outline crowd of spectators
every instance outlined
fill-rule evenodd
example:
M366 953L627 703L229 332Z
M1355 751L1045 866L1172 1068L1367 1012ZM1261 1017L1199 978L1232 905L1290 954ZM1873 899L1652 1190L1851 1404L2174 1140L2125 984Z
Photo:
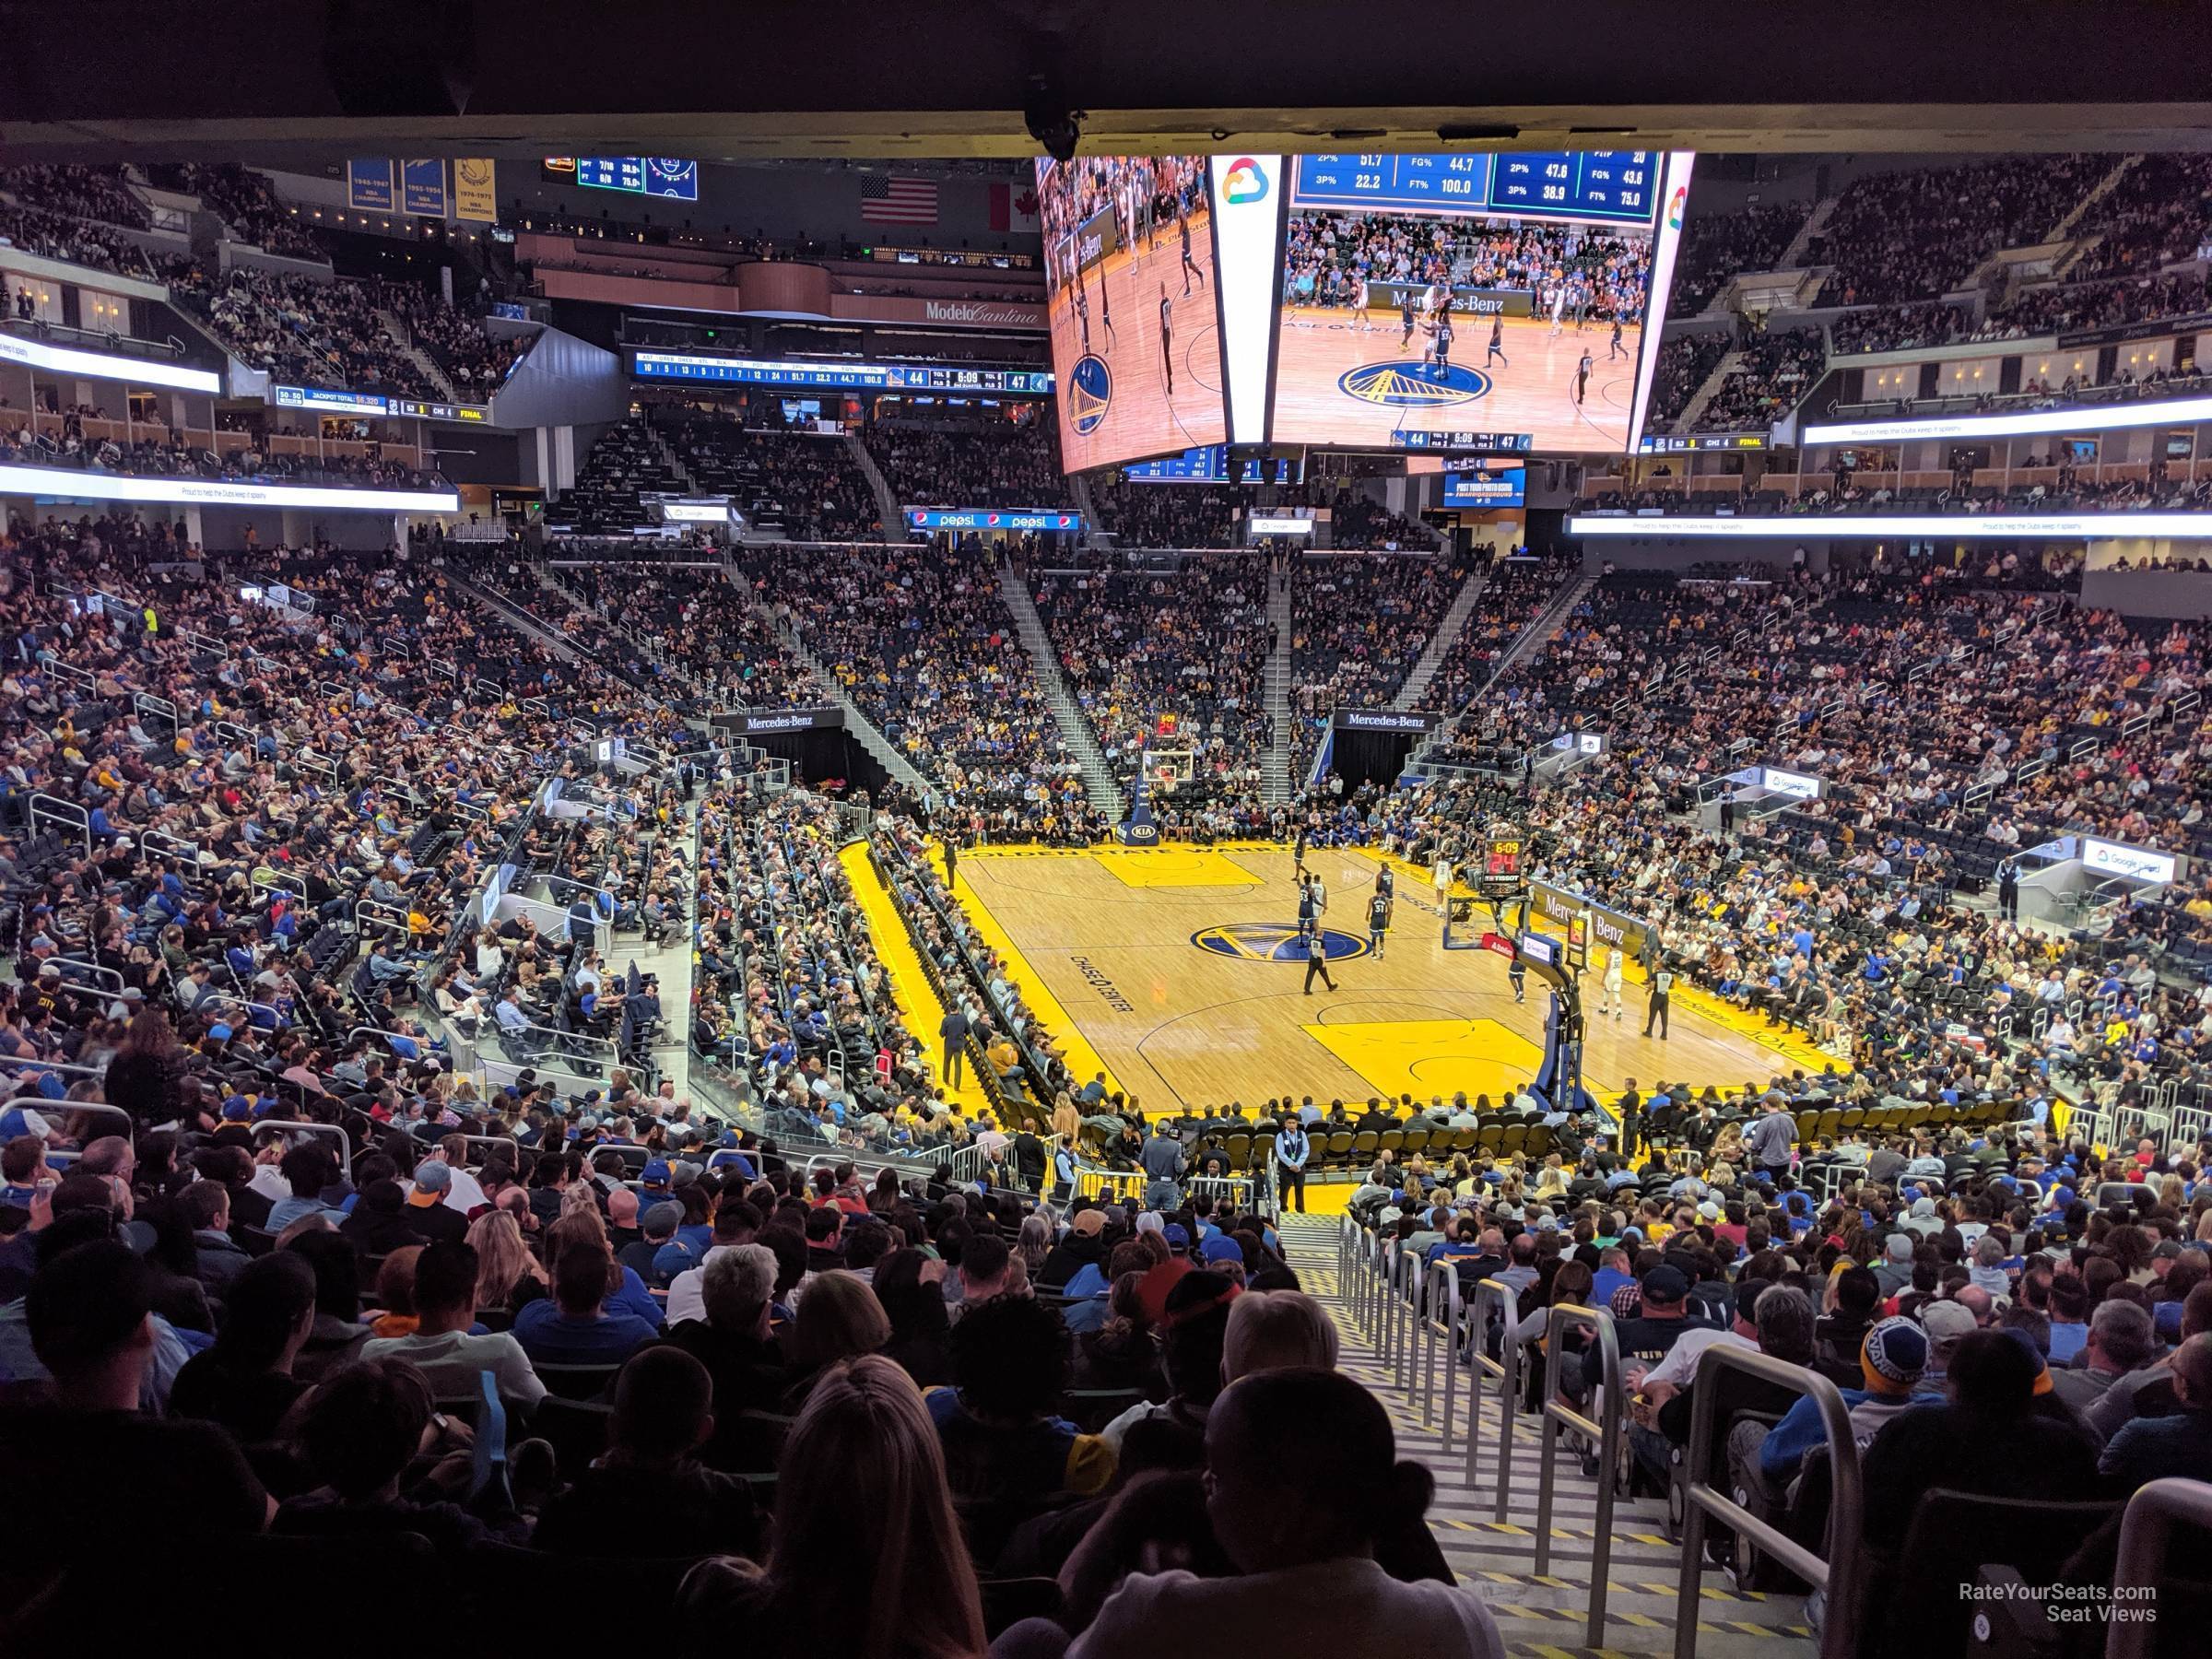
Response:
M2156 276L2165 265L2199 258L2212 220L2206 199L2212 191L2212 166L2203 155L2169 152L2142 155L2088 210L2073 229L2075 236L2097 240L2066 274L2071 280Z
M1164 484L1129 481L1118 474L1099 474L1089 478L1088 492L1104 527L1125 547L1150 548L1229 548L1241 545L1241 514L1250 502L1242 488L1226 484Z
M960 812L988 813L995 822L1047 825L1057 837L1071 821L1087 816L1078 765L1066 754L985 556L950 558L926 547L861 546L839 557L800 560L759 549L739 569L885 735Z
M1294 562L1291 572L1292 629L1289 703L1294 727L1290 775L1302 780L1335 708L1387 708L1425 650L1463 583L1465 572L1444 558L1306 558Z
M1147 747L1189 753L1196 784L1240 787L1273 738L1263 696L1263 671L1273 642L1267 615L1269 560L1260 554L1191 556L1167 566L1151 560L1136 570L1121 568L1119 556L1094 557L1080 572L1049 571L1035 582L1034 598L1058 657L1063 676L1089 722L1124 793L1133 790Z
M222 454L194 445L174 432L120 443L110 440L87 440L78 429L53 439L41 438L5 411L0 411L0 464L76 468L130 476L333 485L347 488L426 490L450 488L439 476L378 456L271 454L253 447L229 450Z
M760 528L780 529L789 540L825 541L878 539L884 528L874 490L841 438L743 422L716 413L683 412L654 417L653 422L701 490L731 494L735 504Z
M0 193L49 214L139 229L150 229L151 218L147 207L131 190L120 167L75 165L28 165L0 169Z
M147 168L147 181L159 188L198 197L204 207L218 214L236 240L258 247L268 253L322 263L327 263L330 253L320 236L279 200L265 174L234 163L181 163Z
M2041 242L2112 166L2109 156L2059 155L2011 158L1971 165L1874 173L1855 180L1843 190L1822 234L1806 252L1805 264L1833 266L1819 302L1843 306L1934 300L1957 288L1991 253Z
M1736 275L1771 270L1806 221L1812 204L1794 201L1757 205L1721 214L1690 213L1677 254L1668 308L1670 318L1697 315Z
M1696 430L1724 431L1767 429L1787 415L1789 409L1817 383L1825 369L1826 351L1821 330L1813 326L1752 334L1740 345L1741 360L1723 380L1696 418Z
M1718 332L1677 335L1663 342L1655 360L1648 418L1655 429L1667 429L1676 422L1734 344L1730 335Z
M0 238L24 253L136 278L150 279L154 274L145 251L120 232L106 226L29 206L0 202Z
M961 422L894 419L878 417L865 439L900 504L1005 508L1060 506L1070 499L1059 453L1055 423L1048 418L1019 421Z

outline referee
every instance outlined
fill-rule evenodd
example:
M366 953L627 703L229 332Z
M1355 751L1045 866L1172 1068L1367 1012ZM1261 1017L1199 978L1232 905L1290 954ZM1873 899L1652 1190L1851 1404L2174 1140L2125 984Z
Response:
M1307 952L1307 965L1303 994L1311 996L1313 979L1318 974L1328 990L1333 993L1336 988L1328 971L1326 947L1322 930L1316 925L1306 930L1304 935Z

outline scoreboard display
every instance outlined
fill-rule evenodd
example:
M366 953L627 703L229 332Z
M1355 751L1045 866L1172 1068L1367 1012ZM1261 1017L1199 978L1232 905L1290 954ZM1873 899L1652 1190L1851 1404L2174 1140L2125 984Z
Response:
M1485 892L1500 893L1514 890L1521 886L1525 841L1521 831L1505 826L1494 826L1485 836L1481 887Z
M1053 375L1044 371L969 370L914 364L849 362L826 363L777 359L756 359L641 350L633 354L632 370L637 378L709 383L753 384L827 391L933 392L994 394L1020 396L1048 396L1053 389Z
M1297 157L1290 203L1293 207L1412 212L1429 216L1476 215L1578 220L1649 227L1655 214L1659 152L1641 150L1471 154L1315 154Z
M1444 473L1441 505L1446 508L1521 507L1525 501L1525 467L1520 465L1453 469Z
M1128 465L1123 469L1125 481L1132 483L1230 483L1229 451L1227 445L1212 444L1194 447L1179 454ZM1289 456L1277 456L1265 467L1273 476L1267 481L1281 484L1299 482L1302 470L1300 460ZM1249 457L1241 460L1239 482L1261 483L1261 465Z
M668 158L622 157L545 158L544 173L550 182L573 182L582 187L691 201L698 200L698 162Z

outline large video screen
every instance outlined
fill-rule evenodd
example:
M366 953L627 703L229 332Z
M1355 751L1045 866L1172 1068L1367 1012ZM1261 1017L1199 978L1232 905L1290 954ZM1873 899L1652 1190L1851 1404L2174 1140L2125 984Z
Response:
M1070 472L1226 441L1212 218L1206 156L1080 157L1070 162L1038 161L1038 194L1048 283L1048 318L1056 379L1063 462Z
M1669 273L1689 159L1653 150L1516 154L1319 154L1283 158L1288 186L1283 256L1278 265L1270 442L1392 444L1394 433L1475 430L1529 434L1534 452L1629 451L1640 418L1646 321Z

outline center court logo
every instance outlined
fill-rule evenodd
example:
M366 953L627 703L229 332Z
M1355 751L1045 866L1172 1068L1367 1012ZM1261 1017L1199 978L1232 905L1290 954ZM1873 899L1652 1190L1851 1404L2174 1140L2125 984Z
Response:
M1112 372L1104 360L1095 354L1083 356L1075 363L1069 374L1067 392L1068 418L1071 428L1077 435L1089 435L1101 425L1110 409L1112 397Z
M1347 371L1336 382L1343 394L1365 403L1397 407L1434 407L1471 402L1486 395L1493 386L1489 376L1477 370L1454 365L1441 369L1416 360L1364 364Z
M1231 162L1223 178L1223 198L1228 205L1244 205L1263 200L1268 193L1269 182L1265 173L1256 159L1245 156Z
M1191 935L1191 942L1200 948L1218 955L1243 960L1301 963L1308 959L1301 937L1295 925L1264 923L1237 923L1203 928ZM1324 928L1320 931L1326 960L1336 961L1365 956L1371 951L1367 941L1344 933Z

